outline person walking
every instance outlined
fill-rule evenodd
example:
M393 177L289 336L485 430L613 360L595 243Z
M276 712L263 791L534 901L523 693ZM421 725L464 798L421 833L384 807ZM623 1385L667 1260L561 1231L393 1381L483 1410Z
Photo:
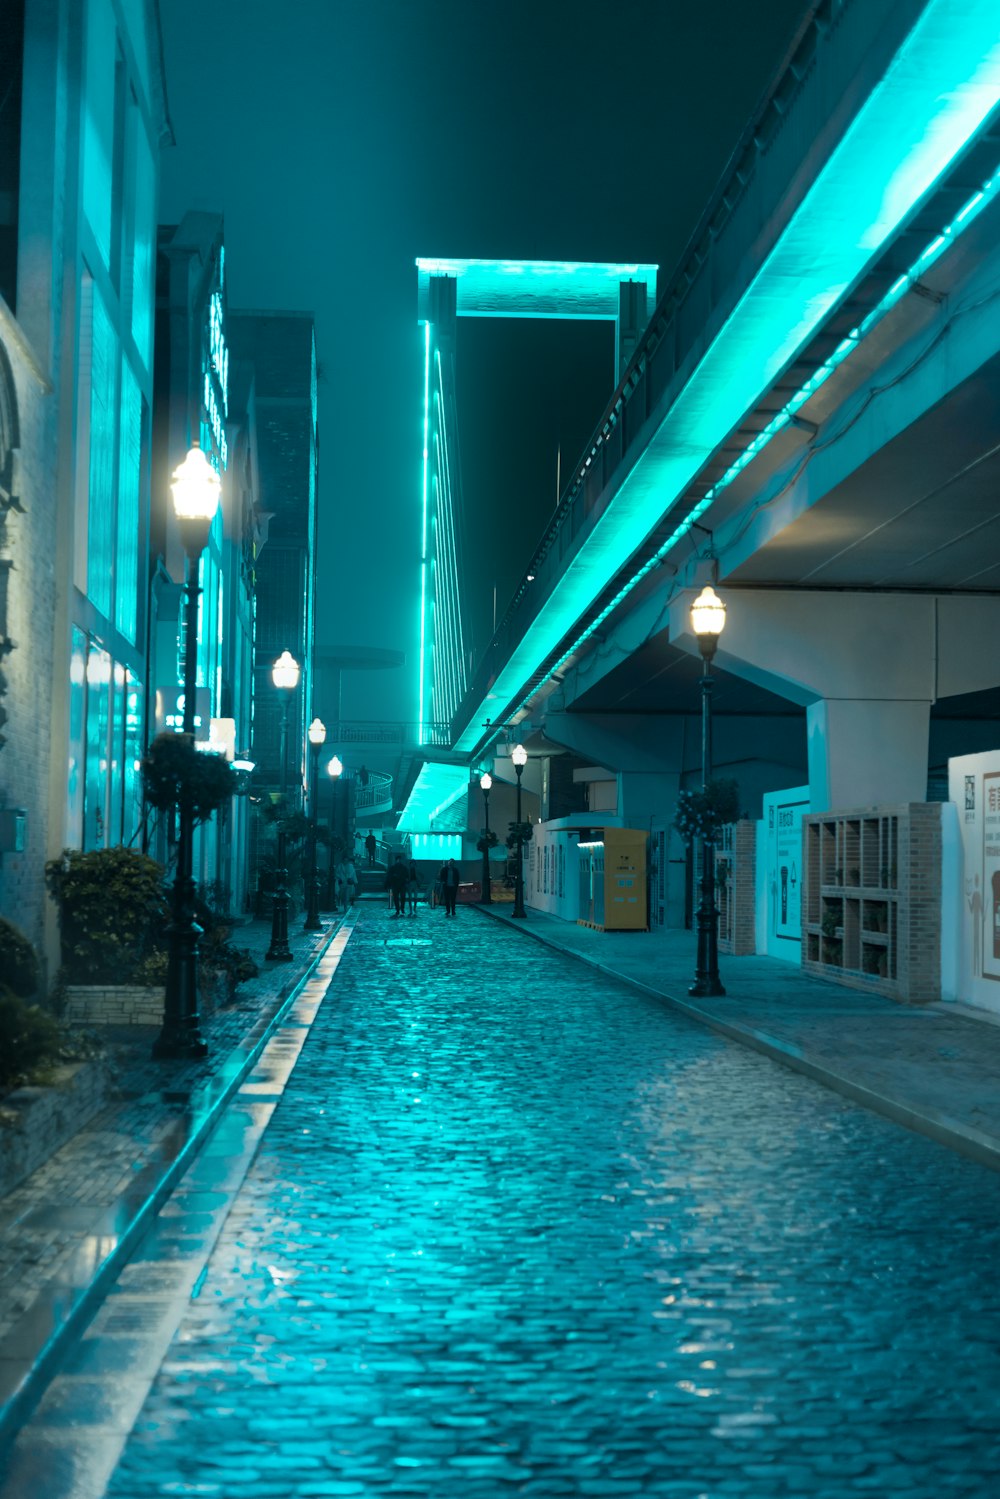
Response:
M408 915L415 916L421 887L419 873L416 862L411 859L408 864L407 869L408 876L406 890Z
M405 915L406 894L409 875L407 864L403 855L398 853L395 861L388 870L385 881L385 888L390 892L394 909L392 913L393 918Z
M451 857L441 868L438 875L438 882L441 890L446 916L456 916L456 910L457 892L461 877L461 872L455 860Z
M367 853L369 866L374 866L377 847L377 843L373 831L370 829L368 834L364 841L364 845Z
M358 880L356 868L352 857L348 855L340 861L337 867L336 876L338 899L343 905L345 912L349 906L354 904L357 896Z

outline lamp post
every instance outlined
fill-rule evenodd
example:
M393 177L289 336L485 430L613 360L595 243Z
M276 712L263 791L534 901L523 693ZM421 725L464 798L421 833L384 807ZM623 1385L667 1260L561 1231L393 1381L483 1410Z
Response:
M285 809L282 805L282 816L278 824L277 867L275 873L276 888L274 894L271 942L265 958L270 961L289 961L293 957L288 944L288 905ZM299 682L300 666L286 649L272 667L272 680L276 689L283 694L280 742L280 790L283 803L287 790L287 743L288 713L291 697Z
M527 753L523 745L519 744L513 748L512 757L517 779L516 802L516 841L517 851L515 885L515 897L512 915L516 918L526 918L523 896L523 850L521 788L522 773L527 760Z
M319 914L320 882L317 870L317 851L316 847L318 798L318 765L320 749L326 738L326 726L316 717L307 729L311 755L310 802L309 868L307 878L307 907L303 930L315 931L323 929Z
M483 774L480 780L484 803L484 839L481 904L492 904L492 899L489 859L489 795L492 784L492 777L488 772Z
M332 781L332 794L330 824L330 847L328 877L328 906L335 914L338 910L335 873L336 835L336 816L339 779L343 772L343 763L335 754L328 763L327 769Z
M715 902L715 844L714 829L710 829L702 836L700 902L697 914L697 946L696 981L689 989L689 995L697 997L725 996L718 968L718 912ZM712 680L711 666L726 619L725 605L710 586L705 586L691 609L691 622L703 659L703 672L700 680L702 701L702 789L707 791L712 772L711 707Z
M195 919L193 865L194 816L190 802L185 799L179 805L177 854L169 935L168 965L162 1029L152 1048L154 1058L203 1058L209 1049L200 1032L198 981L198 940L203 931ZM207 543L210 527L218 508L221 481L196 443L174 472L171 487L174 508L186 554L185 585L185 628L183 733L194 737L197 678L198 579L200 556Z

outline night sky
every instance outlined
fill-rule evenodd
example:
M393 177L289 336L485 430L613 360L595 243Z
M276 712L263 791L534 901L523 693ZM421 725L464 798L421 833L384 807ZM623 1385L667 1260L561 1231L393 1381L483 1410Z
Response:
M804 0L606 0L510 0L503 4L435 0L161 0L168 101L177 145L163 152L162 222L175 222L189 207L225 212L230 306L314 310L320 362L320 591L317 647L321 653L361 645L414 651L419 560L422 358L416 319L416 255L657 262L663 276L676 262L746 122L808 7ZM480 650L492 632L494 584L501 616L556 501L556 451L562 445L564 472L576 461L613 388L611 326L462 320L459 331L460 438L466 509L464 556L470 643ZM345 676L344 716L411 718L415 707L413 672Z

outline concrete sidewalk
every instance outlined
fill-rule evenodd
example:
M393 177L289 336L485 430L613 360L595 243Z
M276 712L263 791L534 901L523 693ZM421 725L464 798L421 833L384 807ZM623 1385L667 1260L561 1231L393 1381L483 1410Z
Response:
M346 918L329 917L320 933L291 932L292 962L269 964L263 959L270 942L270 922L258 921L237 931L238 944L249 949L260 967L260 976L240 986L232 1003L205 1018L202 1028L211 1052L204 1061L153 1061L149 1054L156 1027L121 1027L107 1033L116 1075L111 1101L48 1161L0 1201L0 1442L13 1431L40 1391L65 1346L86 1321L143 1236L169 1192L211 1133L225 1106L242 1083Z
M530 909L525 920L513 920L509 904L476 908L534 938L665 1000L674 1008L731 1039L750 1046L885 1115L995 1169L1000 1169L1000 1023L982 1012L944 1003L918 1007L899 1004L883 997L813 979L791 963L765 957L719 957L726 998L694 1000L687 995L695 971L696 939L693 932L605 933Z

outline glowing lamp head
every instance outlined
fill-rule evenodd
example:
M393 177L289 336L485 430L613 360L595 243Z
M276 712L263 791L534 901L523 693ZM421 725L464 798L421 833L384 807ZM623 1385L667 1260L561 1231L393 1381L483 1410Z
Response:
M297 687L300 677L300 666L290 652L286 649L274 663L272 669L272 681L276 688L287 690L293 690Z
M697 638L702 655L710 661L715 652L719 637L724 629L726 617L726 606L710 585L706 585L691 607L690 614L692 628Z
M522 744L518 744L513 749L511 758L513 763L516 768L523 768L527 761L527 752Z
M196 442L189 451L181 464L174 470L171 488L175 513L179 521L198 522L208 526L214 518L218 508L222 482Z
M488 772L483 774L480 780L480 786L484 793L488 793L492 786L492 777Z
M334 755L329 762L327 768L328 773L333 779L339 778L343 771L343 766L342 762L338 756Z
M318 749L325 741L326 735L326 731L325 726L317 716L310 724L307 731L310 744Z

